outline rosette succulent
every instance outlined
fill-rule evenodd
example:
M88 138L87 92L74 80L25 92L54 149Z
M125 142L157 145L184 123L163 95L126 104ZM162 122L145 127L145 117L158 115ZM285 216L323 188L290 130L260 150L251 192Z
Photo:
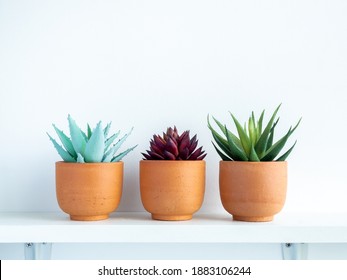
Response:
M69 138L63 131L59 129L53 124L53 126L63 146L59 145L55 139L54 139L47 133L55 148L65 162L91 163L106 162L115 162L119 161L136 147L137 145L126 150L118 154L116 154L119 149L126 139L131 134L132 130L121 138L114 144L113 144L121 132L119 131L108 138L108 136L111 125L109 122L105 128L102 127L101 120L92 131L88 123L87 125L87 131L85 132L79 128L75 121L74 121L69 114L68 119L70 134Z
M147 150L147 154L142 152L145 160L201 160L205 158L206 154L202 149L202 147L197 148L198 143L197 134L190 139L189 131L184 131L180 136L177 130L176 126L173 128L169 127L162 137L159 135L154 135L150 142L150 150Z
M208 127L211 131L215 143L211 142L222 159L222 160L229 161L253 161L257 162L262 161L285 161L288 156L292 151L296 144L296 142L285 152L279 156L279 154L284 147L289 138L299 125L301 118L294 127L295 128L290 127L287 133L278 140L279 141L274 142L275 129L280 119L275 117L281 105L279 105L272 115L269 121L263 129L263 120L265 111L264 109L257 121L253 111L247 123L242 126L232 113L230 114L237 130L238 136L234 134L228 129L226 125L221 124L218 120L212 117L222 133L219 133L212 127L208 115Z

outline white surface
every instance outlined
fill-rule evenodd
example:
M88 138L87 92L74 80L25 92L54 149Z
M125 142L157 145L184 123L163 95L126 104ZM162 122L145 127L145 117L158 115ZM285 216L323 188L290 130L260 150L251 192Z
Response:
M213 243L283 243L287 242L300 243L347 243L347 223L346 214L324 215L312 214L292 215L278 215L273 222L265 223L249 223L233 221L229 215L209 214L196 215L191 221L173 222L154 221L150 219L150 215L145 213L116 213L108 220L93 222L82 222L70 221L67 215L60 213L12 213L0 213L0 243L29 242L110 242L162 242L169 243L173 242L194 243L204 242Z

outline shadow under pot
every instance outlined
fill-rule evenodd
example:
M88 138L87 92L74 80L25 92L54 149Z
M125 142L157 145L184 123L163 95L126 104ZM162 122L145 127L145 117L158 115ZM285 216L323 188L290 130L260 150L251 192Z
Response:
M118 206L122 195L123 175L123 162L105 163L78 163L56 162L56 190L57 200L60 207L65 213L69 214L71 220L86 221L90 221L103 220L108 218L110 213L114 211Z
M159 220L170 221L191 220L194 213L198 211L202 205L204 197L205 187L205 161L201 160L196 160L192 161L186 160L178 160L174 161L164 160L142 160L140 163L140 188L142 204L147 211L151 213L152 219Z
M219 176L220 194L221 199L224 209L232 215L234 220L253 222L261 222L272 221L275 215L281 211L285 203L287 187L287 162L282 161L278 162L248 162L226 161L220 161L220 172Z

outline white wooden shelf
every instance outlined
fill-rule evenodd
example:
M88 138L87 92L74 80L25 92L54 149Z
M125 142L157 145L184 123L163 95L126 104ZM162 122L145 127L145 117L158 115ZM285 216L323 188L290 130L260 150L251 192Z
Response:
M273 222L259 223L238 222L233 220L229 214L196 214L192 220L179 222L167 222L151 220L150 214L141 212L114 212L108 220L93 222L82 222L70 221L67 215L61 212L54 213L40 212L1 212L0 217L0 243L39 243L46 242L50 243L113 242L178 242L241 243L347 243L347 213L333 214L277 214Z
M308 243L347 243L347 213L331 214L280 214L276 216L274 221L264 223L234 222L229 214L197 214L191 221L169 222L152 220L147 212L114 212L108 220L92 222L84 222L70 221L68 215L61 212L56 213L38 212L0 212L0 243L24 243L24 255L26 259L51 259L52 243L106 243L129 242L158 243L162 242L169 243L175 242L182 243L276 243L281 244L283 259L307 259Z

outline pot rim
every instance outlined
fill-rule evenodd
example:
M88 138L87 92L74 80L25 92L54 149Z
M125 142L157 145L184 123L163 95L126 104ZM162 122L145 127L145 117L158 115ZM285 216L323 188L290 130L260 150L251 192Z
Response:
M121 165L125 163L123 161L113 162L102 162L90 163L86 163L70 162L60 161L56 161L55 164L58 165L84 165L88 166L97 165Z
M265 164L286 164L289 162L287 161L262 161L258 162L252 161L227 161L219 160L220 164L241 164L247 164L251 165L252 164L256 165Z
M140 162L152 162L150 163L158 162L166 164L173 163L182 163L187 162L191 163L196 162L200 163L203 162L207 162L204 160L140 160Z

